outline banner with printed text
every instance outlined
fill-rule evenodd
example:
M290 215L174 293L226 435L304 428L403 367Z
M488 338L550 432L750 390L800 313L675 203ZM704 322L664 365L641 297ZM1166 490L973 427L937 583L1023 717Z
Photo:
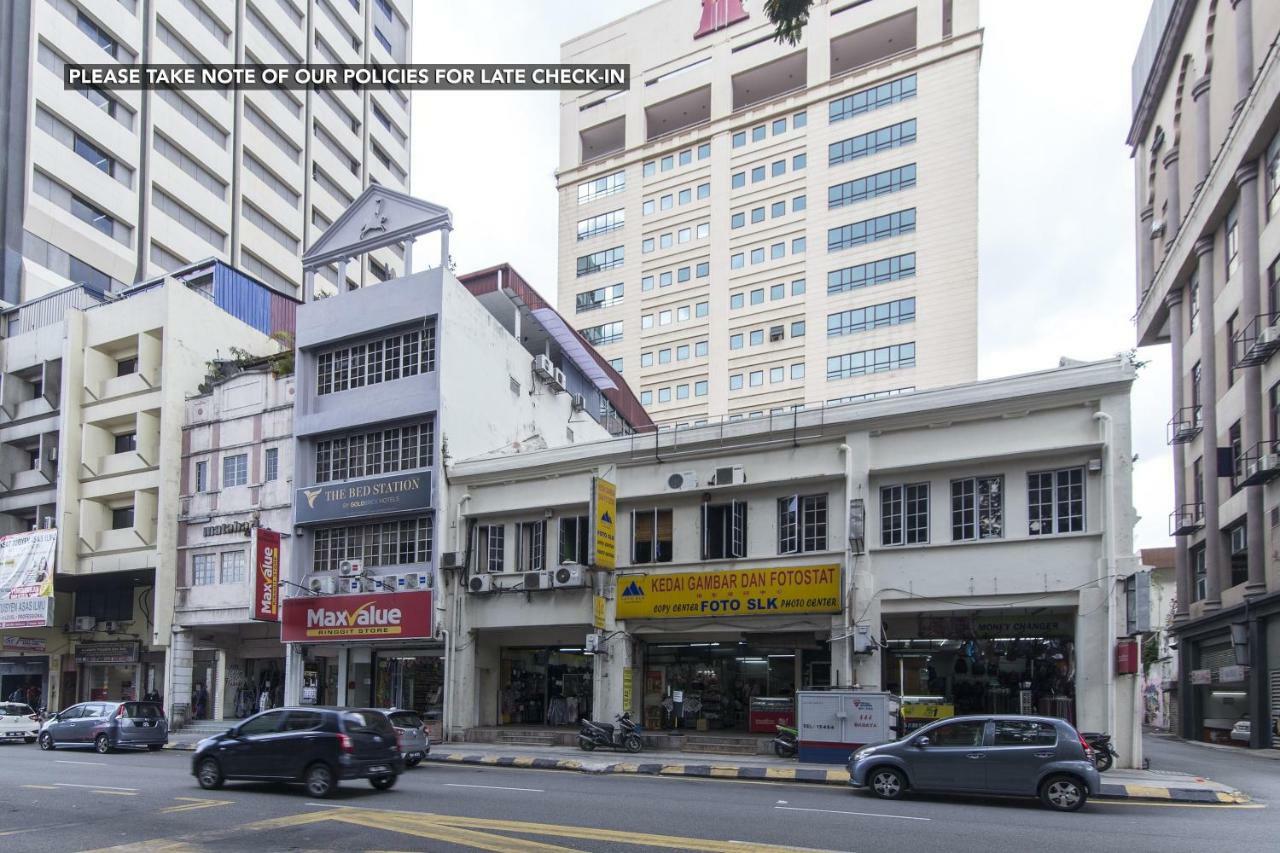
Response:
M841 613L840 568L839 564L828 564L628 576L619 580L615 614L618 619L653 618L714 617L752 615Z
M254 568L253 575L253 599L251 603L251 618L257 621L279 622L279 604L281 549L281 536L279 532L264 528L254 530L253 539Z
M53 578L57 537L57 529L49 528L0 537L0 628L44 627L51 624L53 596Z

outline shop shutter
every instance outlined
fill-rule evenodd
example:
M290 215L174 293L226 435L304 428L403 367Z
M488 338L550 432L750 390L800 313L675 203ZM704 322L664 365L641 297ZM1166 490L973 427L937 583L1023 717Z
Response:
M1200 654L1200 664L1199 669L1216 669L1221 667L1232 666L1236 663L1234 652L1230 644L1207 647L1202 647Z

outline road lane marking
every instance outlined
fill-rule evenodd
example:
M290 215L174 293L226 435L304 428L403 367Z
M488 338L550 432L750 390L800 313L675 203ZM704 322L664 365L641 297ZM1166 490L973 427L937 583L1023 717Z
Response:
M174 800L185 801L178 805L168 807L161 809L161 813L174 813L198 810L234 804L234 801L188 797L175 797Z
M105 762L97 762L83 761L69 760L55 759L55 763L93 766L107 766Z
M775 806L775 810L782 810L802 812L813 812L845 815L873 817L917 821L932 821L932 818L911 816L896 815L879 813L866 813L851 811L836 810L782 806Z
M30 789L57 790L57 786L53 785L25 784L20 787Z
M138 788L119 786L93 785L89 784L73 783L53 783L59 787L63 787L86 788L98 790L108 789L122 791L132 791L136 792Z
M483 785L452 783L444 783L446 787L472 788L517 791L527 792L544 793L544 789L537 789L518 787Z
M95 789L90 791L92 793L105 795L126 796L139 796L136 792L118 790L100 789Z

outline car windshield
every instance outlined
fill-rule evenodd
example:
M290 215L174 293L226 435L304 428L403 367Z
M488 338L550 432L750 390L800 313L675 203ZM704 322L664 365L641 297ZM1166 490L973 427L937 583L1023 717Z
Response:
M363 734L375 734L394 737L395 732L386 714L375 710L358 710L344 713L342 718L345 730L350 733Z
M141 702L129 702L125 704L125 716L132 718L158 719L163 717L163 713L159 705L151 703Z
M421 719L416 713L405 711L399 711L389 714L390 721L395 727L402 728L420 728L423 724Z
M29 705L7 702L5 703L0 703L0 716L23 716L32 715L34 712Z

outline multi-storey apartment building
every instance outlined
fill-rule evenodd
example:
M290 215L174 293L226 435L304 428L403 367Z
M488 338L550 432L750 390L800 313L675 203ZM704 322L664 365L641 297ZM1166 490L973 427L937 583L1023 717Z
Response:
M0 300L14 305L75 283L105 292L215 256L294 297L301 284L300 254L370 183L408 189L410 108L407 93L396 89L266 91L106 91L93 87L64 89L63 72L67 63L307 63L386 64L408 61L412 4L406 0L248 0L239 4L187 0L20 0L2 5L6 59L0 73L0 136L6 155L0 171L4 204L0 208L4 261ZM357 286L403 272L406 260L400 247L390 247L347 269L348 282ZM331 291L339 287L332 270L316 285Z
M658 422L688 423L718 415L754 415L805 404L867 398L974 380L977 366L977 93L982 38L976 0L816 1L799 45L779 44L758 0L665 0L563 44L563 62L630 62L633 86L625 92L566 93L561 100L559 278L559 309L623 372Z
M578 712L603 720L628 710L663 747L713 739L769 748L750 735L757 712L790 715L794 689L854 686L932 699L938 714L1039 712L1115 733L1123 763L1140 766L1139 678L1114 674L1115 639L1126 636L1122 590L1133 573L1129 390L1135 372L1127 360L1110 360L884 399L520 454L458 462L450 470L453 547L467 567L451 585L463 600L443 621L451 642L452 731L469 730L468 739L495 739L497 728L563 726L563 740L572 744ZM597 477L616 485L615 571L591 571L589 500ZM530 557L546 554L556 561L546 573ZM689 738L661 739L670 730Z
M169 649L184 642L178 610L180 524L177 512L182 491L183 422L188 398L206 380L210 362L238 350L265 357L281 348L268 334L293 329L293 300L215 261L108 295L88 285L72 286L12 308L0 314L6 334L0 341L0 478L0 534L50 527L58 532L51 564L55 578L53 602L44 618L13 633L23 641L0 657L23 656L36 668L43 699L52 708L100 696L138 697L149 690L161 691L170 710L190 700L170 690L175 660Z
M1182 736L1227 742L1237 721L1249 719L1251 747L1271 745L1280 713L1280 489L1273 479L1280 474L1280 363L1272 357L1280 344L1278 289L1280 282L1280 45L1280 5L1246 0L1156 0L1133 66L1133 119L1128 138L1134 154L1137 240L1137 336L1139 345L1170 343L1172 360L1172 412L1167 430L1175 469L1169 533L1175 540L1176 609L1174 627L1179 658L1176 717Z

